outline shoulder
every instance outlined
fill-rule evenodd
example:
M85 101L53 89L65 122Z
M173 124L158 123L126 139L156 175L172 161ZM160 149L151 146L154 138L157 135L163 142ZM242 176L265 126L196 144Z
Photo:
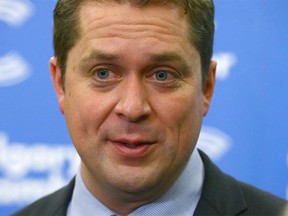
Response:
M24 208L12 215L13 216L27 216L25 215L33 216L37 216L42 215L40 216L59 215L66 215L66 212L71 199L75 182L74 178L68 185L60 189L55 192L44 197L38 200Z
M284 215L285 208L288 208L288 202L283 199L274 195L273 194L255 187L246 183L245 183L238 181L238 183L242 191L247 204L247 212L251 215L256 215L260 213L263 215Z
M211 207L211 211L214 211L221 215L284 215L284 210L287 206L287 201L276 196L268 192L262 190L253 186L242 182L237 180L230 176L222 172L208 157L206 154L200 151L200 154L204 164L205 170L205 174L204 183L200 200L199 209L201 208L201 213L203 208Z

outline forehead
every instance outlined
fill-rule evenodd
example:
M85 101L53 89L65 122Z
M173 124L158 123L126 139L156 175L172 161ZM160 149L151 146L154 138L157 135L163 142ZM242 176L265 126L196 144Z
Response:
M68 55L68 67L75 68L80 68L81 71L101 62L109 62L126 69L128 68L139 71L151 66L157 62L162 63L167 62L184 65L186 69L191 66L191 70L196 71L200 68L200 58L199 53L193 43L191 43L188 31L189 25L187 20L187 16L182 8L170 4L164 5L150 5L138 7L128 3L122 4L107 2L100 2L89 0L82 3L79 11L80 23L80 37ZM161 61L158 60L160 55Z
M176 33L183 33L188 35L188 24L187 17L184 10L182 8L171 3L169 4L158 4L136 5L125 1L125 3L119 3L115 1L98 1L89 0L82 2L80 8L80 28L84 34L92 28L100 30L101 28L104 29L107 27L114 27L109 30L116 30L125 27L129 32L129 29L138 31L145 30L145 26L147 27L153 25L160 27L163 31L166 30L173 31Z
M69 54L80 57L80 59L84 59L95 51L115 56L121 56L121 59L132 59L135 64L141 60L163 53L167 53L179 56L186 59L198 59L198 53L194 46L190 41L188 31L189 26L187 21L187 17L183 9L172 4L160 5L135 6L128 3L120 4L113 2L101 2L90 0L82 2L79 12L80 20L80 38Z

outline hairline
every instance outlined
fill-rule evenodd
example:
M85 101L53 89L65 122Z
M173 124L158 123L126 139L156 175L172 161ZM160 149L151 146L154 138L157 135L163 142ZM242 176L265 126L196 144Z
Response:
M161 0L154 2L146 3L144 0L144 3L140 3L123 0L83 0L78 2L76 8L75 15L74 20L75 18L75 25L74 29L78 35L72 40L72 45L68 47L66 54L64 57L65 62L61 62L63 65L61 72L61 76L64 84L67 65L68 56L71 50L81 38L82 27L81 26L81 8L86 4L90 2L96 2L100 4L106 3L117 4L129 4L135 7L141 8L142 7L147 7L155 5L174 5L180 9L183 9L183 14L187 14L187 6L188 2L184 1L161 1ZM203 55L203 50L201 49L201 45L196 42L196 40L191 33L194 29L190 19L188 15L186 20L187 28L186 32L189 40L190 45L194 47L200 56L201 68L201 77L203 84L209 69L209 66L206 57L204 60L202 59ZM213 51L213 34L212 36L212 53ZM59 57L55 54L56 58ZM205 62L203 65L203 60ZM210 59L211 62L211 56ZM214 30L213 33L214 35Z

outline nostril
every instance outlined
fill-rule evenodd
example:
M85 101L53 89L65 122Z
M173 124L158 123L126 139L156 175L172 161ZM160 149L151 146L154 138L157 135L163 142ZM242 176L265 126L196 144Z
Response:
M119 100L115 108L115 110L116 114L122 118L124 118L128 121L135 122L140 121L147 118L151 113L151 107L149 103L149 100L146 87L141 77L140 77L136 74L129 74L132 76L128 76L123 83L122 87L121 92L119 90Z
M126 106L125 106L120 109L118 109L116 110L116 114L120 117L126 119L127 121L134 122L141 121L148 118L150 114L150 111L149 111L143 107L139 108L130 108Z
M141 121L148 118L151 114L151 107L147 100L143 100L135 99L131 98L131 99L123 101L123 100L118 103L115 108L115 112L119 117L124 118L128 121L134 122Z

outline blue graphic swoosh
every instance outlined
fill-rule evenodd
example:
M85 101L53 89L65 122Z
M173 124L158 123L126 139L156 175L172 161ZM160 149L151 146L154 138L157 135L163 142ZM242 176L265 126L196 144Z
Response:
M16 85L22 82L28 78L31 74L30 69L28 65L22 57L18 54L14 52L12 52L2 57L0 57L0 87L4 87Z
M20 26L32 16L34 9L34 8L31 2L27 0L1 0L0 3L0 21L2 21L11 26L11 27L15 27Z

